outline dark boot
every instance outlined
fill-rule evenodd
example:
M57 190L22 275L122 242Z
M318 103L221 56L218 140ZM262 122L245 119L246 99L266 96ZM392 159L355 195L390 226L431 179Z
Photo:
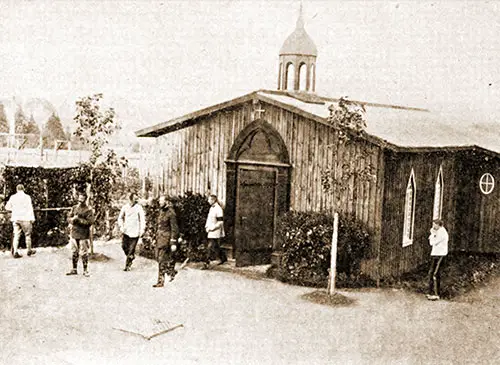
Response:
M67 275L77 275L78 256L78 254L72 256L72 270L71 270L65 274Z
M132 261L133 260L129 257L126 258L126 262L125 266L124 271L130 271L131 269Z
M83 255L82 258L83 268L84 270L83 275L87 277L91 275L89 274L88 269L88 255Z
M176 270L172 270L174 271L170 274L170 277L169 282L172 282L175 278L175 277L178 272Z
M164 274L160 274L158 275L158 279L157 283L152 286L156 288L158 287L162 287L164 286L164 282L165 278L164 279Z

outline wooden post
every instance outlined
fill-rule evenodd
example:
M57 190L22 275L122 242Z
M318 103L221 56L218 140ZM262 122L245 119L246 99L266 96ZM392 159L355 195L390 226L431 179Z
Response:
M90 179L91 181L89 185L88 183L86 188L87 192L87 205L92 208L93 201L91 196L92 192L93 172L93 168L91 168L90 175ZM90 228L90 254L93 255L94 253L93 234L94 229L94 225L93 224ZM94 214L95 214L95 210L93 209L94 210Z
M108 239L111 239L112 235L111 229L110 218L109 209L106 209L105 214L105 226L106 234Z
M42 162L43 154L43 137L42 132L40 129L39 143L40 155L41 160Z
M333 295L335 292L336 265L337 254L338 232L338 225L339 217L337 211L334 215L333 231L331 247L331 256L329 286L329 295Z

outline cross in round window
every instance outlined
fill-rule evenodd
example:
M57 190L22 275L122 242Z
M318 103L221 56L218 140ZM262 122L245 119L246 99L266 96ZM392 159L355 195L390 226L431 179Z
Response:
M486 173L481 176L479 184L480 185L480 189L483 194L489 194L493 191L495 183L493 177L490 173Z

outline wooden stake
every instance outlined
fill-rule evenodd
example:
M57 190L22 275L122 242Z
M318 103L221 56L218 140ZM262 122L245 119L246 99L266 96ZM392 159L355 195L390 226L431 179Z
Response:
M331 256L329 286L329 296L333 295L335 292L336 265L337 252L338 236L338 222L339 218L338 213L334 213L333 233L332 237L331 248Z
M187 264L189 260L189 258L186 258L182 264L180 265L179 270L179 271L183 269L184 269Z
M172 331L178 328L184 327L182 323L173 327L164 330L149 336L144 335L140 333L123 329L114 327L111 328L122 332L131 334L139 336L149 341L153 338Z

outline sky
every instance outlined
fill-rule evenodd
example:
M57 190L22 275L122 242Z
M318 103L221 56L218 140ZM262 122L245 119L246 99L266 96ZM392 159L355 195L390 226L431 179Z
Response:
M103 92L106 103L115 108L131 130L156 124L212 104L230 99L258 89L277 89L279 49L286 38L294 29L300 4L297 0L265 1L252 0L158 1L0 1L0 100L37 98L49 100L66 120L71 118L77 98ZM427 108L436 112L456 115L460 120L490 123L500 122L500 1L327 1L303 0L305 28L318 47L316 90L318 94L333 97L346 96L350 99Z

